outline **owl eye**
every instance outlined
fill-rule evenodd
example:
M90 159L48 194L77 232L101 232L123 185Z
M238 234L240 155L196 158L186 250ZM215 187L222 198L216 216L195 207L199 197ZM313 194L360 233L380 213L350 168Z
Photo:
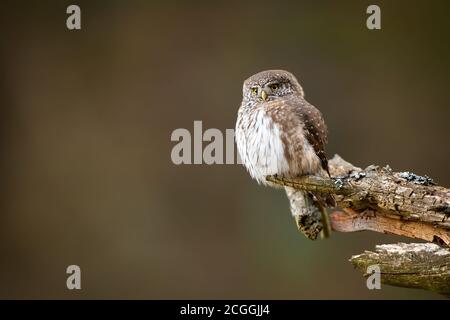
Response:
M269 86L272 91L277 91L280 87L280 85L276 83L277 84L272 84Z
M251 92L254 96L255 95L258 93L258 88L257 87L253 87L252 89L251 87Z

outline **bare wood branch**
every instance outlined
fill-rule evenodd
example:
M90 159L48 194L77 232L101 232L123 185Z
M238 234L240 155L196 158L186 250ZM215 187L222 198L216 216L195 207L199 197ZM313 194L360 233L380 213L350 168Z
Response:
M450 246L450 189L435 185L432 179L407 172L393 172L388 166L383 168L372 165L363 170L336 156L329 162L331 178L325 178L314 176L306 176L290 179L274 176L267 177L267 181L301 190L334 194L340 210L334 210L330 215L333 230L341 232L351 232L367 230L383 233L389 233L424 240L442 245ZM394 244L377 246L375 252L367 251L350 259L354 266L365 274L369 265L380 265L382 282L390 285L414 288L420 288L450 295L450 249L441 247L432 243L417 243L415 244Z
M304 176L293 179L289 179L273 176L267 177L267 180L277 184L303 190L316 192L331 193L335 195L338 206L344 209L343 211L336 211L330 214L333 230L343 232L350 232L368 230L384 233L390 233L408 237L421 239L431 242L450 245L450 190L437 185L429 178L420 176L407 172L394 172L388 167L382 168L372 165L363 170L347 162L337 155L329 163L332 179L313 176Z
M413 243L409 244L401 243L396 244L382 245L376 246L375 252L367 251L359 255L354 256L349 260L353 265L367 277L370 276L367 272L369 266L378 265L380 269L381 282L387 284L397 286L413 288L418 288L433 291L450 296L450 250L431 243Z

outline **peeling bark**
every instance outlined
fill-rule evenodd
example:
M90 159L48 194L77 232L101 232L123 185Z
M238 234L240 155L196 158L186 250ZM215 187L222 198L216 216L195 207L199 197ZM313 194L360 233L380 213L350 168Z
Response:
M366 230L395 234L412 238L416 238L440 244L450 245L450 190L435 184L430 178L420 176L407 172L394 172L388 167L381 168L372 165L363 170L352 165L336 155L329 163L332 178L325 178L314 176L304 176L293 179L271 176L266 178L271 182L302 190L334 194L338 206L344 210L335 211L330 214L333 230L343 232L350 232Z

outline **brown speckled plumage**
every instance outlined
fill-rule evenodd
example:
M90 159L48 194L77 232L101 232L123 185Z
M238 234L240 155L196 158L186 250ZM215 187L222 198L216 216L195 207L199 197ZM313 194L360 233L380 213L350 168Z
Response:
M327 139L327 127L319 110L305 100L303 90L296 78L289 72L281 70L269 70L258 73L246 80L243 87L243 99L238 115L236 126L236 139L239 152L244 165L248 170L251 176L260 183L270 185L264 178L269 175L275 175L289 177L307 174L320 175L328 175L328 162L324 149ZM317 205L321 204L334 205L334 200L329 196L307 194L301 191L286 189L291 202L291 210L294 216L313 216L317 211Z

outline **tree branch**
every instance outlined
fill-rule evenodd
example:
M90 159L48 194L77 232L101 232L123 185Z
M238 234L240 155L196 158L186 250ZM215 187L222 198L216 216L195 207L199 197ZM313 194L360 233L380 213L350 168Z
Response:
M376 246L375 252L370 251L366 251L362 254L351 257L350 262L360 271L364 273L364 276L371 276L367 272L368 267L372 265L378 265L380 269L381 282L386 284L404 287L425 289L447 295L450 295L450 250L431 243L411 244L399 243L397 244L380 245Z
M388 167L382 168L372 165L363 170L352 165L337 155L329 163L330 171L332 178L324 178L316 176L304 176L293 179L289 179L273 176L268 176L267 180L277 184L307 191L334 194L338 205L344 210L332 212L330 216L333 229L340 232L350 232L368 230L377 232L395 234L412 238L416 238L440 244L450 245L450 190L436 185L430 178L420 176L407 172L394 172Z
M430 290L450 296L450 224L450 189L436 185L432 179L407 172L393 172L389 166L382 168L372 165L363 170L356 167L336 155L329 163L332 179L315 176L304 176L293 179L272 176L266 177L269 182L306 191L334 194L337 204L341 209L334 210L330 215L333 230L341 232L351 232L367 230L425 240L431 243L394 244L376 246L376 252L367 251L350 259L351 263L366 275L368 266L379 265L381 274L381 281L390 285ZM436 244L447 247L442 248Z

